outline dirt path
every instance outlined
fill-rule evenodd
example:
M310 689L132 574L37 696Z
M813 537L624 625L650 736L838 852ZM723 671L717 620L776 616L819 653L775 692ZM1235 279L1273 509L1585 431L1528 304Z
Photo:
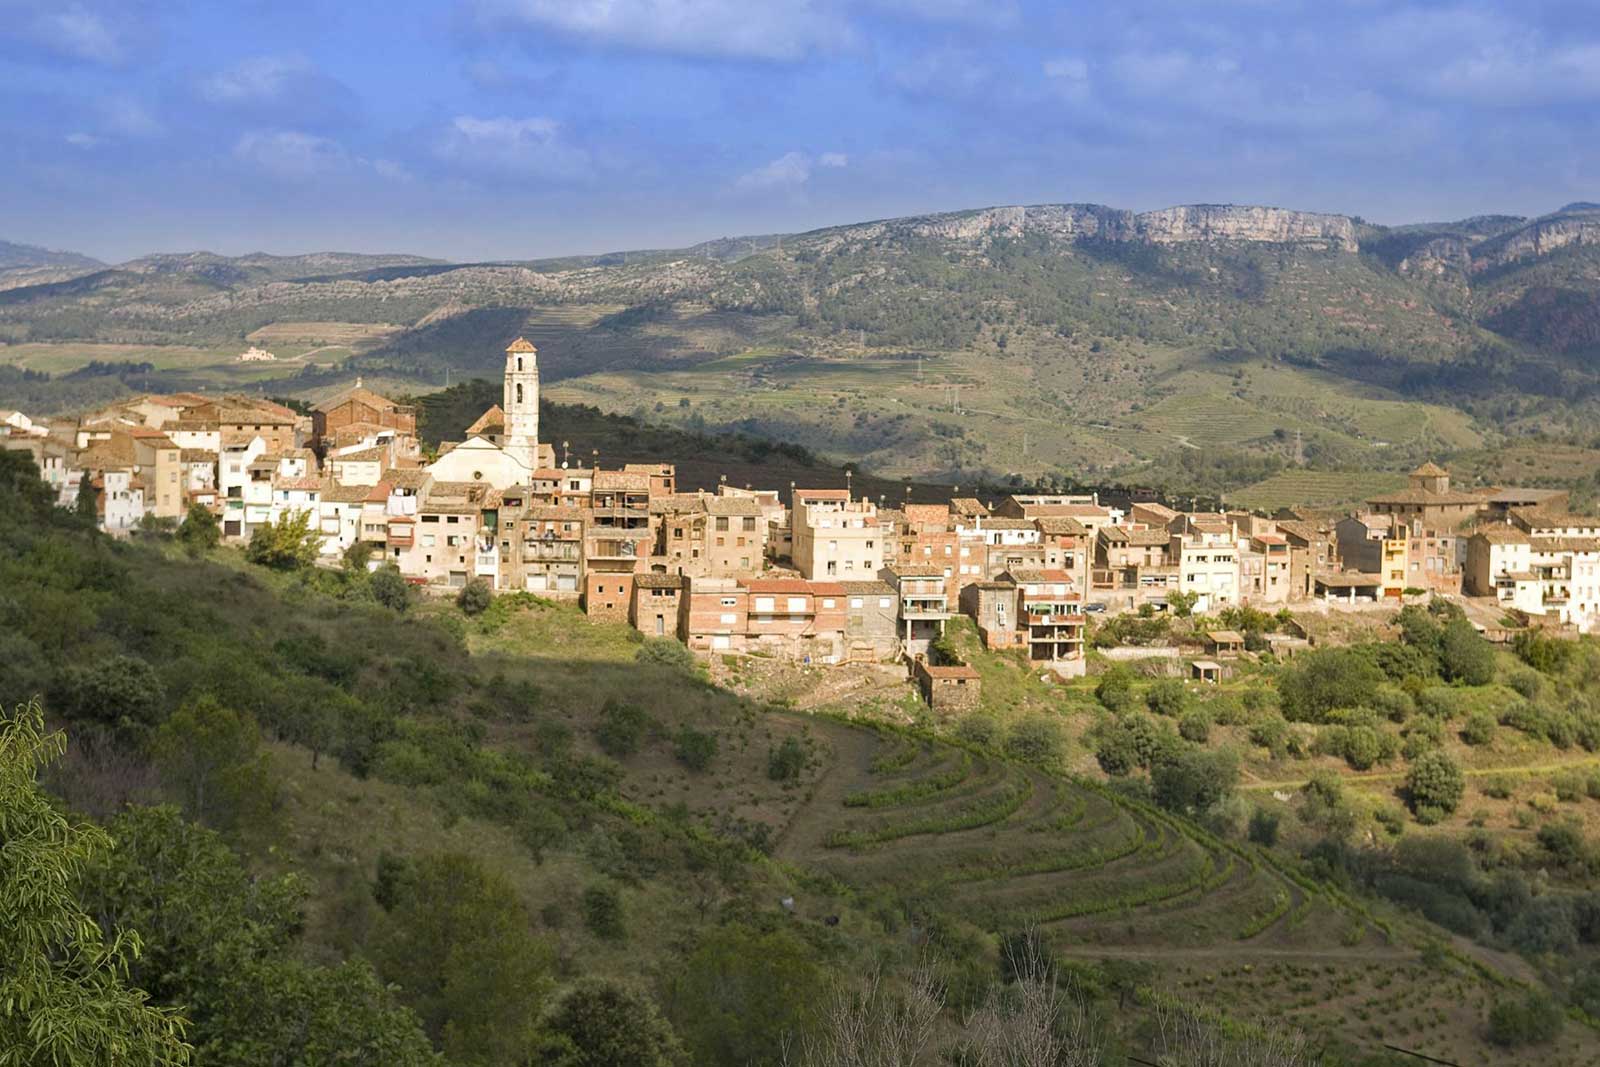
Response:
M1393 962L1409 962L1418 958L1419 952L1404 946L1303 948L1270 948L1254 947L1245 942L1190 948L1168 948L1141 946L1106 946L1060 944L1053 946L1059 954L1090 958L1144 959L1183 962L1236 964L1264 959L1311 963L1326 962L1344 962L1367 964L1378 961Z
M1500 774L1531 775L1551 773L1563 770L1600 767L1600 757L1586 755L1574 759L1542 764L1527 764L1477 768L1463 768L1463 774L1467 777L1482 777ZM1386 783L1403 781L1407 773L1398 771L1372 774L1341 774L1341 782L1359 787L1363 783ZM1248 781L1241 783L1240 788L1248 790L1297 790L1304 787L1310 779L1302 778L1293 780L1277 781Z

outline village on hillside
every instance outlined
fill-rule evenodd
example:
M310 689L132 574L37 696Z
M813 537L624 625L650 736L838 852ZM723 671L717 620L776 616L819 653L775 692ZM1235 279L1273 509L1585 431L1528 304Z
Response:
M1229 608L1345 610L1436 594L1465 598L1477 627L1492 637L1527 625L1576 634L1600 630L1600 517L1569 514L1564 491L1502 487L1461 490L1431 462L1411 473L1409 487L1343 516L1309 511L1192 513L1150 502L1110 508L1091 495L1016 494L988 502L971 497L891 508L840 489L718 487L716 492L678 492L672 460L607 469L558 464L552 446L539 440L538 351L520 337L506 351L503 400L426 462L412 410L358 384L301 415L283 405L245 396L145 395L64 423L43 424L17 411L0 411L0 446L29 453L65 508L89 490L100 528L119 537L177 524L197 506L217 517L224 540L243 545L265 527L304 517L327 564L340 564L353 549L427 587L456 590L478 580L492 590L576 601L590 615L629 623L648 636L675 637L699 654L763 652L821 665L905 659L931 703L976 702L977 673L942 658L937 640L956 613L971 617L986 647L1024 650L1031 665L1069 679L1085 672L1085 630L1089 614L1221 612ZM1194 677L1214 681L1231 657L1259 652L1237 631L1212 630ZM1292 652L1293 633L1268 636Z

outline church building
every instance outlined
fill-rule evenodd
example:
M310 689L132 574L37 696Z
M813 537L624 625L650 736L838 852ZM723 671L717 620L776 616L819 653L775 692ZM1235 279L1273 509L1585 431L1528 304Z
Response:
M554 467L554 447L539 442L539 382L536 347L521 336L507 348L502 403L489 409L468 430L465 442L441 445L441 456L427 468L437 482L486 482L497 490L531 483L535 471Z

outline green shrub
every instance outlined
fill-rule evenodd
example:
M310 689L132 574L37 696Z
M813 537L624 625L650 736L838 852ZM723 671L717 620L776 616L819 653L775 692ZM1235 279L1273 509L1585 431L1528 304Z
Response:
M1414 761L1426 752L1442 747L1445 737L1445 731L1441 720L1419 715L1408 722L1404 730L1404 740L1400 750L1406 759Z
M1177 717L1186 709L1189 699L1188 689L1180 679L1172 678L1164 678L1158 680L1147 689L1145 695L1146 706L1154 713L1168 717Z
M1278 685L1280 700L1286 718L1292 721L1321 722L1332 709L1371 705L1386 675L1358 650L1337 648L1311 651L1301 655L1279 676Z
M1555 1000L1547 994L1533 992L1514 999L1502 999L1491 1008L1488 1025L1488 1034L1490 1041L1503 1047L1519 1047L1553 1041L1561 1032L1565 1018Z
M1488 745L1493 741L1497 725L1494 715L1486 710L1479 710L1469 714L1460 733L1461 739L1469 745L1478 746Z
M1202 813L1224 799L1231 791L1238 778L1238 763L1229 751L1188 750L1152 768L1151 777L1153 796L1157 804L1167 810L1180 813Z
M1444 626L1441 650L1441 662L1446 679L1472 686L1486 685L1493 681L1496 669L1493 646L1483 639L1465 618L1456 618Z
M1066 741L1060 720L1047 715L1033 715L1015 724L1007 734L1004 745L1007 754L1017 759L1040 763L1058 763L1064 754Z
M1255 723L1250 729L1250 737L1251 743L1269 750L1273 758L1281 758L1286 754L1290 731L1289 724L1281 718L1274 716Z
M1414 812L1421 818L1427 813L1430 818L1436 815L1447 815L1456 810L1464 791L1465 779L1458 765L1445 752L1436 750L1424 754L1412 766L1406 778L1408 798Z
M1124 711L1131 705L1133 699L1131 674L1125 666L1118 665L1113 667L1102 676L1095 689L1095 696L1102 705L1112 711Z
M1519 670L1511 673L1507 679L1506 684L1524 698L1530 700L1536 700L1543 688L1543 680L1537 672L1530 670Z
M654 664L684 671L692 671L695 666L695 660L692 652L680 642L670 637L647 638L634 655L636 662L643 664Z
M83 665L70 665L61 672L50 692L50 710L70 718L91 720L127 731L134 731L156 725L165 707L166 693L159 676L151 664L135 656L115 655Z
M1573 658L1574 646L1572 642L1548 636L1535 630L1526 630L1517 634L1513 641L1513 651L1528 665L1546 674L1561 674Z
M1373 809L1374 820L1391 836L1397 837L1404 832L1404 811L1387 804L1380 804Z
M687 1061L682 1046L670 1024L662 1018L654 1001L646 994L611 979L584 977L562 992L541 1022L541 1040L537 1055L523 1061L553 1067L597 1067L602 1064L632 1067L677 1067Z
M1140 764L1139 752L1131 732L1120 723L1114 723L1099 731L1093 739L1093 749L1098 764L1105 773L1114 777L1130 775Z
M973 712L964 716L955 724L954 733L957 738L970 744L986 748L994 747L1000 732L998 720L992 715L982 712Z
M697 772L704 771L711 763L718 751L718 740L714 734L686 726L680 729L675 739L674 752L677 759L689 769Z
M368 587L374 599L380 604L398 613L404 613L410 605L412 594L410 584L394 566L387 566L371 573L368 579Z
M1416 705L1419 712L1423 715L1441 720L1447 720L1456 716L1460 709L1457 694L1446 687L1435 686L1422 690L1416 697Z
M593 732L596 741L607 754L618 759L633 755L639 748L650 721L645 712L636 706L620 702L613 699L606 702L601 711L599 721Z
M1485 795L1495 799L1509 799L1515 793L1515 784L1513 779L1508 776L1498 775L1484 778L1479 785L1479 790Z
M1577 801L1584 796L1584 782L1582 776L1572 771L1566 771L1555 774L1552 779L1552 790L1560 801L1569 803Z
M1195 708L1184 713L1179 722L1179 733L1184 739L1197 744L1203 744L1208 741L1212 724L1212 718L1209 710L1205 708Z
M1258 808L1251 815L1247 831L1250 842L1269 848L1277 844L1281 819L1277 813Z
M806 764L807 760L805 749L800 740L794 737L787 737L775 748L769 750L768 767L768 775L770 779L778 781L790 781L798 779Z
M1382 686L1374 693L1371 707L1379 714L1396 723L1403 722L1415 712L1416 704L1411 695L1404 690L1393 686Z
M620 893L611 885L595 884L584 890L581 901L581 909L585 926L596 936L606 940L622 940L626 934L625 918Z
M1380 758L1382 751L1377 731L1367 726L1355 726L1348 731L1343 754L1347 762L1354 770L1369 770Z
M468 616L479 616L488 609L493 599L493 594L487 582L480 578L474 578L465 584L457 594L456 603L459 609Z

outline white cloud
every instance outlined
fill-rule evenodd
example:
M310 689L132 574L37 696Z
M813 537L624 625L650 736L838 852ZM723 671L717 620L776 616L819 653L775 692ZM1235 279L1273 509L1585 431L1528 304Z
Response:
M595 0L476 0L477 21L487 29L518 28L553 32L595 45L677 55L794 62L813 54L837 51L855 44L856 32L838 9L817 0Z
M498 117L486 118L462 115L454 118L441 133L435 144L435 153L441 160L465 170L507 176L571 179L585 175L590 169L590 157L586 151L567 142L559 122L545 117Z
M797 193L807 185L817 168L838 169L848 167L848 156L839 152L827 152L816 156L800 151L792 151L741 175L734 182L735 188L744 192L778 192Z
M200 90L202 97L213 103L230 104L270 101L281 98L292 84L315 74L315 68L306 57L296 54L284 55L267 55L248 58L225 70L217 72L202 80Z
M140 10L144 5L134 0L0 0L0 38L19 42L27 48L26 58L37 59L43 54L91 64L114 66L127 62L150 30L148 13Z
M38 33L68 55L94 63L111 64L119 62L124 58L123 46L117 34L102 16L78 4L67 4L45 14L35 23Z
M342 125L358 108L358 100L348 87L319 68L313 61L299 52L248 57L201 79L196 86L197 96L207 104L251 118L253 124L269 127L325 129Z
M238 159L276 177L302 179L350 170L355 161L338 143L328 138L291 130L253 131L241 136L235 144L233 154Z

